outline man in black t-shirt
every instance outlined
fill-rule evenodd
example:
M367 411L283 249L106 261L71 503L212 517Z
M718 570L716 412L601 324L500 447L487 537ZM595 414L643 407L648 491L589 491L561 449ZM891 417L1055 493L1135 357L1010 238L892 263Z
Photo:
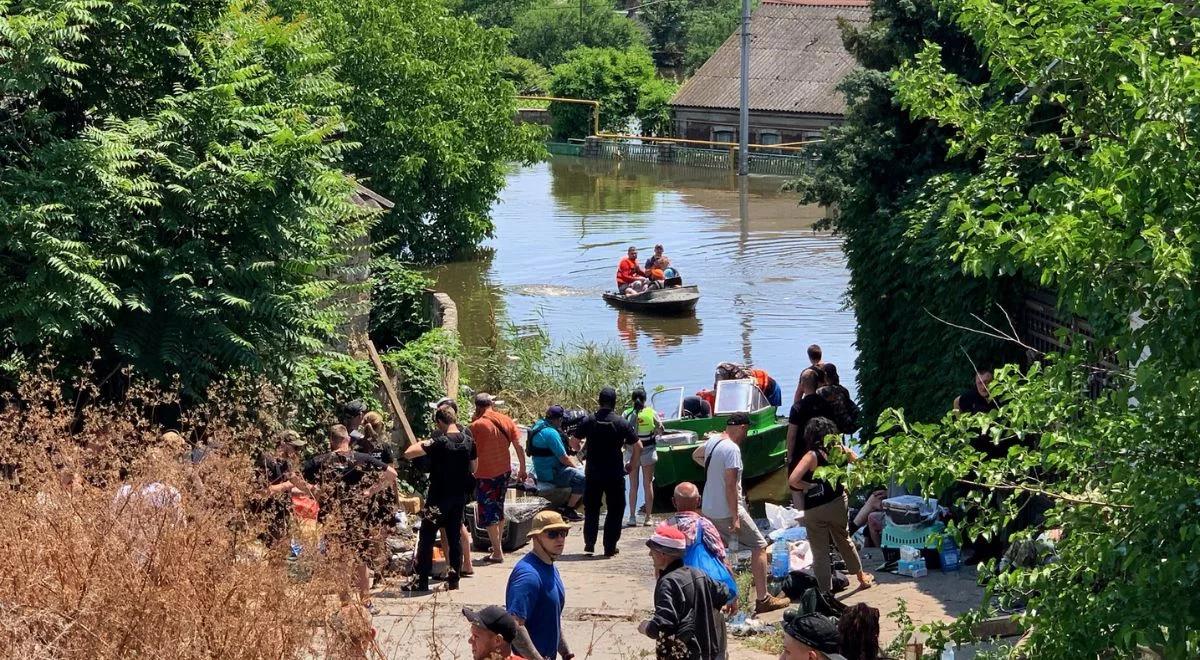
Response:
M269 546L281 541L287 534L292 506L291 495L294 488L307 493L308 487L302 477L294 472L300 462L299 452L306 448L306 443L295 431L285 430L275 435L276 445L274 452L264 452L258 459L255 466L265 486L261 499L253 503L253 510L265 518L266 527L259 539Z
M635 466L639 465L642 447L635 427L614 411L617 401L616 390L605 386L598 395L598 410L579 424L572 434L575 438L584 440L586 449L584 502L585 508L584 531L585 553L593 553L599 529L599 513L602 497L607 509L604 530L604 556L610 557L618 553L617 545L621 535L625 504L625 475ZM630 463L624 463L623 451L626 444L633 448Z
M966 390L954 399L953 406L955 411L965 413L984 413L999 409L999 404L990 396L989 385L993 379L993 372L989 370L984 370L976 373L974 381L974 387Z
M357 587L364 605L370 606L370 586L367 562L371 547L368 519L370 501L376 494L395 482L396 472L369 454L353 451L350 446L350 435L345 426L338 424L330 428L330 451L317 455L304 465L304 478L313 485L320 507L319 514L321 522L325 522L331 513L336 513L339 522L329 534L331 542L349 551L354 558L353 581Z
M804 453L804 448L797 445L803 443L804 431L809 421L818 417L830 418L833 412L828 402L817 393L817 373L813 368L803 370L800 378L798 394L799 398L791 407L788 418L787 441L787 465L789 477ZM798 509L803 509L803 492L792 491L792 504Z

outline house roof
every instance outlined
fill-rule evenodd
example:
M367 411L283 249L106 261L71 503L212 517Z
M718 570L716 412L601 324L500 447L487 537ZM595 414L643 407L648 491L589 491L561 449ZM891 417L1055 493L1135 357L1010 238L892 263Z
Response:
M870 11L867 0L767 0L753 13L751 22L750 110L830 115L842 115L845 111L844 97L835 88L857 65L853 57L844 49L838 18L861 25L868 21ZM734 109L739 107L740 48L740 31L730 36L724 43L679 90L670 105L703 108Z

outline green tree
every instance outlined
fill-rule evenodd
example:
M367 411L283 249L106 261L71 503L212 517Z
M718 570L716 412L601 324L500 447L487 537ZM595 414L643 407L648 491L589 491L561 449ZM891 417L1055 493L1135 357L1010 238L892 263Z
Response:
M914 116L897 106L891 72L928 42L941 44L949 66L966 81L986 81L988 74L971 39L938 12L930 1L876 0L870 22L860 30L847 26L843 39L861 66L840 85L848 104L844 123L826 132L811 174L792 184L803 192L803 202L837 206L833 228L842 235L850 273L849 294L857 314L858 388L866 420L874 420L887 407L903 407L912 420L927 421L940 418L956 394L972 382L972 365L991 367L1016 358L1018 353L993 338L963 333L938 319L962 325L972 325L974 313L1003 328L1007 323L996 305L1015 310L1023 284L1012 278L983 279L966 276L959 266L946 258L945 239L937 227L946 199L928 192L925 182L936 176L968 177L977 167L972 158L947 157L951 133L930 120Z
M336 137L344 126L339 106L347 91L332 76L329 57L306 24L284 22L251 3L140 1L117 3L72 0L61 2L5 2L0 5L0 138L0 321L14 349L36 359L43 353L74 366L99 353L103 369L127 366L164 381L178 375L186 391L200 393L212 378L236 369L279 375L326 342L343 317L331 297L342 288L336 278L343 247L364 234L368 225L348 200L352 186L339 169L346 145Z
M641 135L650 136L669 136L672 131L672 117L670 105L670 101L678 90L680 86L674 82L657 77L644 83L639 91L639 97L634 113L639 123Z
M549 87L550 74L548 70L532 60L510 55L501 59L499 63L500 73L503 78L513 84L518 94L523 95L544 95Z
M616 11L611 0L551 0L521 12L515 17L510 48L512 54L535 61L548 68L563 62L568 52L578 47L610 48L622 50L646 44L646 34L639 24Z
M554 67L550 87L553 96L600 101L600 128L607 131L625 131L631 118L638 113L639 103L645 93L653 93L660 99L664 91L658 80L653 61L648 52L643 49L622 50L610 48L594 48L582 47L569 52L564 62ZM589 106L553 102L550 107L553 133L559 138L574 137L590 134L592 110Z
M508 162L534 160L543 154L538 127L515 124L515 87L501 75L501 61L505 56L503 33L481 28L469 18L452 16L439 0L275 0L290 15L309 14L321 27L321 37L335 56L340 78L353 89L343 104L350 124L347 138L360 145L347 158L348 168L396 205L379 222L375 239L391 253L409 261L430 262L464 255L492 232L490 209L502 187Z
M429 329L429 304L427 291L435 283L430 277L393 259L384 257L372 260L371 267L372 290L370 320L370 336L377 347L381 350L404 344L415 339Z
M740 26L741 0L661 0L646 5L639 15L647 29L650 47L658 64L663 67L683 68L688 75L701 66Z
M1200 481L1195 459L1200 451L1200 350L1194 331L1200 318L1198 291L1200 154L1195 117L1200 104L1200 72L1195 53L1200 23L1186 7L1161 0L952 0L939 4L978 43L991 76L971 82L954 70L954 58L936 43L928 44L896 73L897 99L907 111L951 131L948 155L977 163L971 176L941 175L926 181L927 194L946 200L936 222L947 255L976 278L1017 272L1057 292L1062 307L1088 320L1093 336L1064 355L1052 355L1024 372L1012 367L1001 372L994 394L1006 403L1000 411L980 416L948 417L936 424L912 424L899 412L889 413L880 429L898 436L873 444L870 463L876 470L934 490L963 483L1011 494L1000 506L988 505L983 491L971 495L981 517L965 533L1000 533L1018 519L1017 507L1037 497L1051 504L1045 525L1062 530L1054 563L987 576L988 589L1002 601L1027 600L1021 621L1030 631L1020 657L1057 658L1137 656L1141 645L1168 657L1195 657L1200 651L1200 517L1195 514ZM1003 450L990 457L971 446L980 433ZM1100 374L1108 382L1099 395L1087 396Z
M523 11L535 5L535 0L450 0L448 4L457 13L468 15L477 21L482 27L512 27L516 17Z

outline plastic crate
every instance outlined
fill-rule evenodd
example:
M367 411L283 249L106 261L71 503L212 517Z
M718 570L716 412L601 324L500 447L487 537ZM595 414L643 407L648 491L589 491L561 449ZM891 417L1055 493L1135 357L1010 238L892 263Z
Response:
M532 516L519 519L513 516L507 516L501 529L501 545L504 552L511 552L524 545L528 542L527 534L532 530ZM476 524L476 502L471 502L466 506L465 521L471 533L473 547L479 551L491 550L491 542L488 536L486 527L481 527Z
M939 541L934 537L946 531L944 523L936 522L929 525L901 526L886 524L882 533L880 546L884 548L899 548L905 546L922 549L930 549L937 550Z

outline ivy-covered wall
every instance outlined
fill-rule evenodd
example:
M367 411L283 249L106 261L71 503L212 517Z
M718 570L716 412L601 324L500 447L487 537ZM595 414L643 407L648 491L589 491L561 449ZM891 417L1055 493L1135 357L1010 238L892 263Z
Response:
M871 21L862 30L843 25L845 43L862 67L841 84L849 104L845 124L827 131L814 172L792 183L806 201L836 206L838 213L831 225L842 235L851 275L849 295L857 315L858 387L866 419L875 420L886 407L903 408L910 419L927 420L940 418L958 394L972 383L973 363L983 369L1021 358L1004 343L948 325L982 327L973 314L1002 329L1009 326L1000 305L1017 319L1023 285L1015 276L978 280L964 275L937 223L946 201L928 195L924 184L934 176L969 176L977 163L960 156L948 156L948 134L931 121L914 120L897 105L890 72L913 55L927 39L943 46L946 64L967 80L982 81L989 77L971 41L937 14L929 0L874 0Z

